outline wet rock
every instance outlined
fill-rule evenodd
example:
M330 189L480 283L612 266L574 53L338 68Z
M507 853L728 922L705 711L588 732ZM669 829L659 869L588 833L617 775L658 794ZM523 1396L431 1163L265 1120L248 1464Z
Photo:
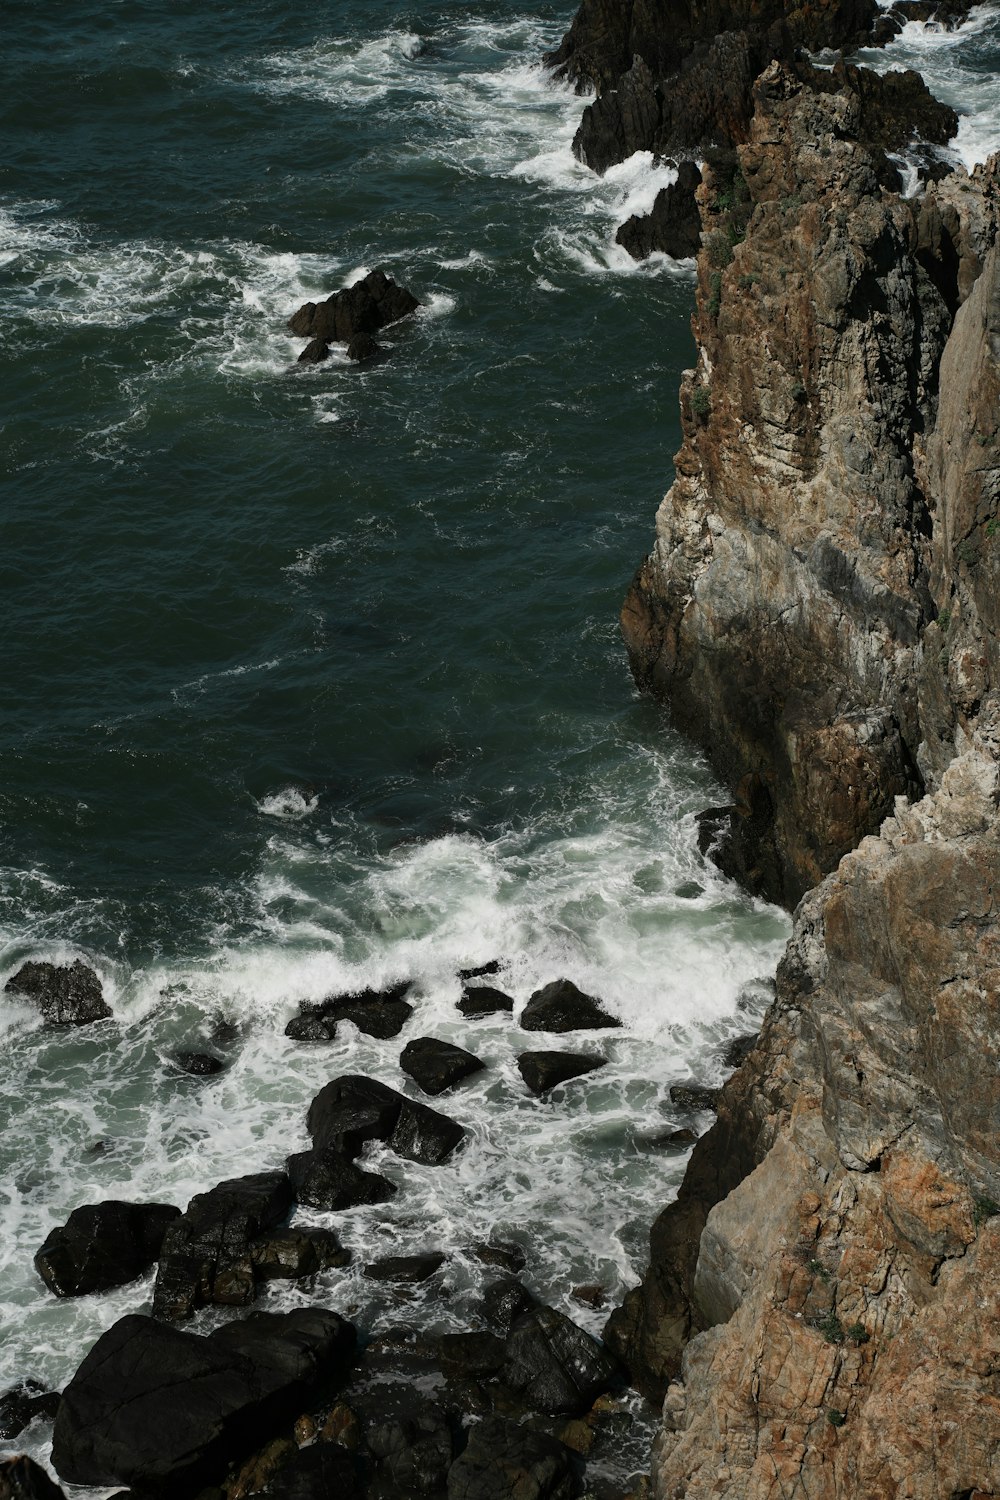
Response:
M168 1226L180 1216L180 1208L162 1204L139 1204L108 1200L96 1205L84 1205L73 1211L64 1225L52 1230L34 1257L34 1265L45 1284L60 1298L104 1291L133 1281L158 1259Z
M525 1252L519 1245L509 1242L490 1239L486 1242L480 1242L473 1246L474 1254L482 1263L499 1267L515 1275L524 1268L527 1258Z
M285 1173L264 1173L222 1182L208 1192L194 1196L184 1213L169 1225L163 1241L153 1296L153 1317L168 1319L188 1319L199 1306L214 1304L239 1306L251 1303L255 1297L254 1242L285 1219L294 1201L291 1183Z
M389 1142L390 1146L398 1155L425 1164L436 1165L445 1162L464 1138L465 1130L462 1125L422 1104L403 1098L397 1123Z
M606 1289L598 1284L586 1284L573 1287L571 1293L574 1300L592 1309L598 1309L606 1303Z
M459 977L463 982L480 978L489 977L499 973L502 965L500 960L495 959L478 966L459 970Z
M0 1396L0 1440L7 1441L14 1439L37 1417L54 1418L60 1400L58 1393L46 1391L45 1387L32 1380L26 1380Z
M408 1042L400 1057L400 1066L427 1094L438 1095L484 1068L484 1064L472 1054L457 1046L435 1038L418 1038Z
M352 1454L336 1443L321 1442L299 1451L282 1464L268 1481L262 1492L271 1500L327 1500L331 1496L337 1496L339 1500L362 1500L366 1492L357 1461Z
M427 1164L439 1164L448 1158L465 1135L464 1127L427 1106L411 1100L382 1084L359 1075L344 1075L324 1087L311 1103L306 1123L316 1146L328 1145L348 1156L355 1156L368 1140L385 1141L398 1155Z
M349 359L359 362L375 359L383 355L386 351L367 333L359 333L348 344L346 353Z
M70 965L57 965L47 962L27 962L7 981L4 992L16 999L29 1001L37 1007L46 1021L54 1025L80 1026L111 1017L113 1013L104 1001L101 982L96 973L81 961L77 960Z
M466 1449L450 1468L447 1484L447 1500L569 1500L576 1491L574 1463L569 1450L557 1440L507 1419L490 1417L472 1427Z
M701 182L701 173L695 163L683 160L678 167L677 181L658 192L650 213L642 216L634 215L617 229L616 240L636 260L647 258L652 252L662 252L677 260L696 256L700 247L701 219L695 193ZM701 894L700 886L694 894Z
M492 1014L513 1012L514 1002L512 997L494 988L484 985L465 985L461 999L457 1002L457 1007L462 1014L471 1019L476 1019Z
M694 1111L716 1111L720 1093L720 1089L694 1084L670 1085L669 1093L670 1101L680 1109Z
M226 1063L212 1054L193 1052L181 1052L174 1055L173 1059L176 1064L183 1072L196 1076L213 1076L223 1071Z
M317 1003L302 1003L298 1014L285 1027L285 1034L293 1039L307 1041L328 1041L334 1039L338 1020L350 1021L363 1033L381 1039L389 1039L399 1034L413 1012L413 1007L403 998L410 988L410 982L406 981L382 990L369 989L332 996Z
M695 1132L687 1128L682 1128L656 1132L643 1132L634 1136L634 1144L640 1151L685 1151L699 1139Z
M286 1229L253 1241L251 1255L256 1280L263 1281L277 1279L295 1279L315 1275L321 1270L344 1267L351 1262L350 1252L344 1249L335 1233L331 1230L310 1228L306 1229Z
M559 978L531 995L521 1014L519 1023L522 1029L563 1033L573 1030L620 1027L621 1023L619 1019L605 1011L599 1001L583 992L569 980Z
M722 1054L722 1063L728 1068L735 1069L741 1066L756 1044L758 1039L758 1032L733 1038L724 1048Z
M588 1409L596 1398L614 1384L621 1374L617 1362L604 1347L567 1317L550 1307L537 1305L515 1317L507 1337L502 1377L533 1409L549 1413L579 1414Z
M317 337L311 340L298 356L298 363L316 364L325 361L329 356L330 351L329 342L326 338Z
M502 1333L507 1334L516 1318L536 1305L536 1298L521 1282L513 1278L504 1278L493 1283L484 1290L483 1309L487 1322Z
M354 1327L330 1311L300 1309L284 1315L257 1313L242 1322L228 1324L203 1338L133 1314L120 1320L98 1340L64 1392L54 1429L53 1462L60 1477L73 1484L107 1485L122 1483L152 1494L194 1494L295 1415L307 1393L321 1381L340 1377L355 1353Z
M378 268L348 288L338 292L319 304L309 302L303 305L288 322L289 329L295 334L315 340L349 342L359 335L370 335L414 312L421 305L412 294L397 284Z
M565 1082L598 1069L606 1065L606 1059L591 1054L541 1050L522 1053L517 1060L518 1067L527 1086L536 1095L540 1095Z
M430 1278L445 1262L446 1256L439 1251L411 1256L386 1257L365 1266L364 1271L365 1277L372 1280L408 1284L418 1284Z
M504 1341L496 1335L488 1332L472 1332L468 1333L442 1335L436 1340L435 1353L443 1369L450 1375L455 1374L467 1378L474 1378L496 1375L502 1367L505 1356Z
M286 1166L296 1197L303 1204L330 1211L342 1210L360 1205L385 1202L397 1192L397 1186L380 1175L361 1170L347 1157L328 1146L289 1156Z
M49 1477L43 1468L26 1455L0 1460L0 1500L65 1500L64 1493Z

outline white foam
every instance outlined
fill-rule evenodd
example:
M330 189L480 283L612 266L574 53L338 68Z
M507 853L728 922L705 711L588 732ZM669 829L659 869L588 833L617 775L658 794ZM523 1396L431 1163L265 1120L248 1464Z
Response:
M299 788L292 786L261 798L257 805L263 814L274 818L298 821L315 811L319 800L317 794L308 795Z

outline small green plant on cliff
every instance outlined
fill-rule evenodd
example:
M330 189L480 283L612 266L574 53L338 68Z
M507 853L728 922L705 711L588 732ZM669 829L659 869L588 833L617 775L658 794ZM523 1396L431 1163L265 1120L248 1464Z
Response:
M728 236L723 230L715 230L708 237L706 241L706 253L709 265L717 270L721 270L728 266L732 260L733 248Z
M693 390L690 400L691 411L698 420L707 420L711 412L711 395L710 386L700 385Z
M846 1337L852 1343L859 1346L869 1342L871 1336L862 1323L856 1321L847 1331Z
M811 1273L821 1279L824 1283L829 1284L832 1279L831 1272L824 1266L822 1262L815 1258L808 1261L808 1268Z
M795 380L791 387L791 396L793 401L797 403L805 399L807 392L805 384L800 380Z
M738 278L738 284L741 289L748 290L760 283L761 278L756 273L751 273L742 275Z
M717 320L721 307L722 283L722 274L719 270L711 273L710 282L710 296L706 308L710 317Z
M992 539L1000 530L1000 517L994 515L986 524L984 529L986 537Z
M974 1224L978 1227L988 1219L1000 1214L1000 1204L986 1195L976 1195L973 1199L973 1216Z
M780 199L780 207L784 213L796 211L801 208L802 204L801 197L796 194L791 194L785 196Z
M960 561L968 566L972 566L978 559L978 551L974 543L969 537L959 542L955 550L956 555Z
M846 1413L839 1409L833 1408L829 1408L826 1414L828 1423L836 1428L842 1427L846 1420Z
M952 617L950 609L946 607L938 612L937 621L939 627L942 631L946 631L950 626Z
M846 1340L844 1330L839 1318L835 1312L831 1311L813 1323L816 1329L828 1343L840 1345Z

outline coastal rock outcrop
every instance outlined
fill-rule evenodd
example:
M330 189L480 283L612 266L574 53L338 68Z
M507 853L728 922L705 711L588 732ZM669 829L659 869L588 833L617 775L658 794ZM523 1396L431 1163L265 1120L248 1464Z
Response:
M181 1215L179 1208L162 1204L142 1204L108 1200L99 1204L81 1206L73 1211L65 1224L52 1230L34 1257L35 1268L51 1291L61 1297L75 1296L107 1290L134 1280L158 1259L168 1226Z
M318 363L327 358L331 341L345 343L349 358L363 360L376 356L380 351L372 336L381 329L410 315L420 306L419 300L405 288L400 286L381 269L376 269L320 303L307 302L289 319L288 326L291 332L310 341L299 357L299 362Z
M5 992L15 999L22 999L35 1005L47 1023L66 1026L80 1026L112 1017L112 1011L103 998L103 988L97 973L78 959L68 966L39 961L30 961L22 965L5 985Z

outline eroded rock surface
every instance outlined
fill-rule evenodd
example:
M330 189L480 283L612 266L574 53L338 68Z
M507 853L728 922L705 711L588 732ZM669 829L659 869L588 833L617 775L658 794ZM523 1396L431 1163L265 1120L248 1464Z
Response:
M113 1013L103 998L103 987L97 974L79 959L68 965L56 965L48 962L30 961L22 965L6 983L5 990L12 998L27 1001L35 1005L47 1022L59 1025L80 1026L111 1017Z

